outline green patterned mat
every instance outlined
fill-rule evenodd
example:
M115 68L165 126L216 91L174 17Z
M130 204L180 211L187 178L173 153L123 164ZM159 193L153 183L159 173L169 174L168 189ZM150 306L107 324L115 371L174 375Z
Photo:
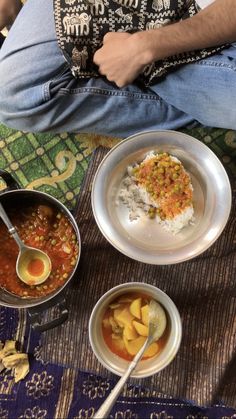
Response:
M0 124L0 168L11 172L18 181L22 187L41 190L54 196L70 208L74 206L76 197L78 193L91 156L96 147L102 145L110 148L116 144L119 140L114 138L104 137L88 134L70 134L64 133L56 135L50 134L40 134L26 133L10 129ZM186 129L182 131L191 135L205 143L218 156L230 175L236 176L236 131L219 129L210 129L199 127L192 129ZM0 184L0 189L4 186Z
M80 135L63 133L58 135L46 134L38 134L28 133L12 130L0 124L0 168L8 171L12 174L22 187L32 189L37 189L52 195L71 208L75 202L75 198L79 192L81 183L88 165L92 152L100 143L108 147L112 147L117 141L109 138L100 139L97 135Z

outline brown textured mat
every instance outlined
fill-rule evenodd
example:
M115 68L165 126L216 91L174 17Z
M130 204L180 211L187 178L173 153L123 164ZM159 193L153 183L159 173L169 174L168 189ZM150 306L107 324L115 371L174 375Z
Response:
M91 205L91 185L96 170L107 150L100 147L95 153L89 167L85 181L82 187L76 212L76 218L80 229L82 242L82 252L78 275L71 283L67 290L69 313L69 320L61 326L45 333L42 338L42 360L73 367L107 376L111 376L96 359L89 344L88 331L88 321L93 307L98 299L109 289L118 284L130 281L147 282L160 288L172 298L180 312L183 324L183 337L180 349L174 361L165 369L152 377L134 382L162 394L193 400L201 406L220 399L231 406L236 406L236 294L235 290L236 266L236 221L235 217L236 191L235 179L231 181L233 192L233 205L229 221L223 233L211 248L195 259L177 265L165 266L153 266L134 261L121 254L109 244L100 232L93 217Z

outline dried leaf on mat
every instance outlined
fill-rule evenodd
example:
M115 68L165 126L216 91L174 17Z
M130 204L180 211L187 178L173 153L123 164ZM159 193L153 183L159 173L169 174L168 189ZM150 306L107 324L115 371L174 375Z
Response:
M15 382L17 382L25 378L29 371L29 368L28 355L24 353L21 353L17 352L15 347L16 343L15 341L6 341L3 349L0 350L0 361L1 359L0 368L0 372L4 369L12 369L14 370L14 374Z
M16 348L16 342L11 340L7 340L3 348L1 348L0 353L0 360L1 360L6 357L13 354L17 353ZM2 343L1 344L2 346Z

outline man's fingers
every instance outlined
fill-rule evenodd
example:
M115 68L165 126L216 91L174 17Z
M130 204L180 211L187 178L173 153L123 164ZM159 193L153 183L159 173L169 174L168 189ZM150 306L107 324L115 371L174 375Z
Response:
M111 82L115 83L117 86L121 88L131 83L138 74L137 66L133 65L133 60L130 60L130 42L128 41L124 43L123 41L127 39L133 35L126 33L108 32L104 37L103 42L103 46L95 52L93 58L93 62L97 65L99 73L107 78Z
M100 63L100 59L99 56L100 58L100 54L99 51L101 50L97 50L94 55L93 57L93 61L98 67Z
M121 38L123 40L128 38L133 35L129 34L131 33L123 32L107 32L103 38L103 44L106 44L109 40L109 42L113 40L119 40L120 42Z
M97 65L98 65L97 60L97 51L96 51L93 57L93 62Z
M108 32L108 34L107 32L103 38L103 44L104 44L109 41L112 40L112 39L117 37L117 32Z
M128 84L128 83L123 80L116 78L116 76L108 71L106 71L103 65L99 66L98 64L99 62L100 61L96 59L95 54L94 57L94 63L98 65L98 69L99 73L103 76L105 76L107 80L116 84L117 86L117 87L121 88Z

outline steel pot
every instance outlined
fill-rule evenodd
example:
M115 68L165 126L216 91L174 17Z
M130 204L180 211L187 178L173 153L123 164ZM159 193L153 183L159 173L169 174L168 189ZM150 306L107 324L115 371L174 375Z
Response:
M27 309L32 327L36 330L42 332L55 327L63 323L68 317L68 310L66 305L65 290L75 273L79 262L81 249L81 242L79 230L76 222L71 212L58 200L52 196L46 193L34 190L28 190L21 188L11 174L0 169L0 176L5 181L7 188L0 192L0 200L5 209L6 209L20 203L23 207L26 202L32 204L36 203L45 204L51 204L66 215L72 225L77 239L77 243L79 247L79 251L77 261L71 274L61 287L57 289L50 294L42 297L30 298L23 298L9 292L2 288L0 288L0 305L20 309ZM43 314L45 311L52 307L57 307L57 317L45 322L42 322Z

